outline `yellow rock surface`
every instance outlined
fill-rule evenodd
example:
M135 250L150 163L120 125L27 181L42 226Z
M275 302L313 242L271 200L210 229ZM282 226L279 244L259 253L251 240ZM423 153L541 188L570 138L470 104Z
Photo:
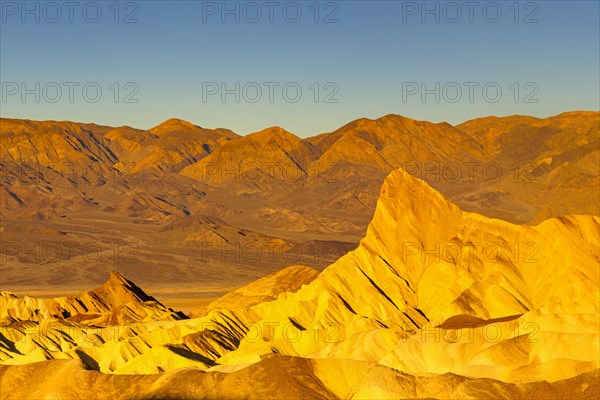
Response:
M1 399L46 398L62 398L127 399L131 400L152 398L227 399L269 398L278 399L406 399L410 398L487 399L507 398L528 400L557 398L571 400L597 398L600 393L599 376L598 370L582 374L570 379L551 383L541 382L514 384L488 379L475 379L454 374L415 376L363 361L336 359L321 360L279 356L273 356L240 370L231 373L211 372L207 373L191 368L184 368L162 374L144 375L108 375L88 370L77 360L57 360L18 366L0 366Z
M0 355L3 365L3 389L29 374L77 374L77 385L57 380L47 386L72 397L89 389L90 380L111 387L130 386L136 395L155 393L176 397L184 387L192 398L263 396L324 398L481 397L533 398L562 393L570 398L583 398L598 392L597 373L600 358L598 317L599 305L600 218L596 216L573 216L550 219L535 226L517 225L463 211L425 183L400 169L390 174L382 187L375 215L360 246L335 262L314 279L306 269L298 268L287 271L308 284L291 285L298 291L275 295L265 287L290 284L278 273L218 300L203 316L189 320L159 321L124 321L116 326L97 327L52 317L36 323L33 304L11 308L7 315L15 321L2 329ZM99 292L138 301L143 300L137 291L121 293L118 284L116 288ZM41 307L44 316L57 317L55 302ZM86 368L113 373L114 377L83 370L82 361ZM119 374L153 374L168 371L161 375L126 377ZM180 383L193 377L195 389ZM80 359L31 364L49 359ZM29 394L42 389L31 386ZM17 310L30 310L19 317ZM116 276L110 278L128 286ZM46 330L35 329L47 323ZM9 302L24 301L7 297ZM59 307L68 308L62 299Z

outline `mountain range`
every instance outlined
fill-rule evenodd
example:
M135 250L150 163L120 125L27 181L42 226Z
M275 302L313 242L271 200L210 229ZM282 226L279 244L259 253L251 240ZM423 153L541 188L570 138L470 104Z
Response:
M277 126L242 137L227 129L208 129L174 118L148 130L70 122L20 120L4 118L0 120L1 159L1 192L3 285L22 291L59 289L72 292L97 283L115 267L151 290L174 284L193 290L200 284L219 295L293 263L321 269L358 245L373 215L381 185L388 174L399 167L426 182L464 210L519 224L536 224L548 218L575 214L598 215L600 113L577 111L546 118L522 116L480 118L456 125L418 121L396 115L353 121L333 132L302 139ZM231 271L226 280L218 270Z

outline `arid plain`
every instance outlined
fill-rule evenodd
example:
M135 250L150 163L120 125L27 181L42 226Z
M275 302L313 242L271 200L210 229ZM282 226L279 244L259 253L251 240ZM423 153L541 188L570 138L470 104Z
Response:
M303 140L277 126L242 137L227 129L208 129L174 118L148 130L68 122L1 119L1 324L0 344L1 398L570 398L599 397L600 112L575 111L546 118L523 116L477 118L456 126L414 120L397 115L355 120L331 132Z

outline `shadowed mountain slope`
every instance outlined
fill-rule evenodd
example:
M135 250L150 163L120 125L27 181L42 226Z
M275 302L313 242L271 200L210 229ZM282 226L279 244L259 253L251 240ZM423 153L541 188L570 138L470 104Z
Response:
M64 319L99 326L105 326L136 322L155 320L174 320L186 318L184 315L167 308L154 298L148 295L132 282L113 271L107 282L95 289L77 295L54 298L34 298L27 296L20 298L9 292L1 292L0 297L0 323L5 325L22 321L29 321L40 322L50 318Z
M527 116L489 117L469 121L457 126L484 145L491 154L489 162L501 166L503 175L489 182L484 187L465 196L455 199L457 202L469 201L511 211L517 221L539 222L550 217L576 213L592 215L600 215L600 207L598 203L600 180L600 112L569 112L542 119Z

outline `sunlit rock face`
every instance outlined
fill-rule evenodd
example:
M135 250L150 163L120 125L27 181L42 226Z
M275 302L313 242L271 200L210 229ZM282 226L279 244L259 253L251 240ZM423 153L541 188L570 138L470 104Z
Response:
M67 296L55 298L35 298L27 296L21 298L9 292L1 292L0 297L0 323L6 326L26 321L39 323L47 319L53 318L79 322L92 326L106 326L146 321L161 320L176 320L186 318L183 314L174 311L166 307L157 300L146 293L132 282L126 279L117 272L112 271L107 282L95 289L73 296Z
M599 217L577 216L547 220L536 226L516 225L462 211L422 181L398 169L387 178L382 188L375 215L360 246L329 267L312 283L292 295L253 308L265 324L273 324L272 334L260 344L243 341L239 349L223 357L222 363L257 361L257 348L282 354L321 357L353 358L375 362L412 373L454 373L519 382L538 379L553 380L567 378L598 367L598 261ZM290 340L290 322L303 333L297 341ZM311 330L318 328L327 340L315 341Z
M266 397L346 398L487 397L528 398L558 393L569 398L592 398L598 393L599 343L598 312L599 303L598 278L600 219L596 216L572 216L548 219L535 226L513 224L463 211L423 181L399 169L392 172L382 186L374 217L360 245L318 274L309 268L291 267L238 290L193 314L193 320L168 309L119 274L113 274L105 285L81 295L56 299L18 298L6 292L2 296L2 397L11 398L7 389L29 376L45 377L42 384L21 385L15 394L30 397L44 392L67 397L84 396L103 386L107 399L119 389L137 399L151 396L176 397L184 392L191 398L244 397L261 393ZM58 378L69 375L76 381Z

